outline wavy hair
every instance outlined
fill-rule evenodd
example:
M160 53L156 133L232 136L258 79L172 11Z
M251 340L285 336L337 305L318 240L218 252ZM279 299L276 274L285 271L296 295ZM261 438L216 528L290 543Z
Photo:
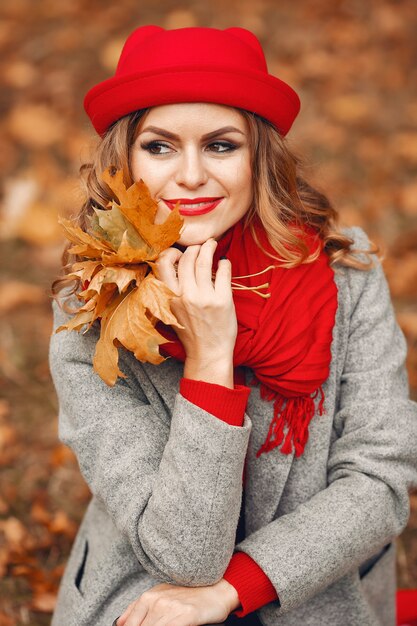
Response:
M324 244L324 250L329 258L329 263L337 272L337 265L351 267L361 270L368 270L375 266L371 255L381 251L373 242L368 250L352 249L354 241L342 233L339 226L339 215L325 195L313 187L301 176L302 160L288 146L286 141L268 121L252 113L238 109L248 123L252 165L254 194L253 201L245 217L244 226L250 228L256 241L254 218L258 216L277 255L281 267L292 268L304 263L314 262L320 253L318 248L311 256L302 236L302 225L313 227ZM105 210L115 197L109 188L101 179L101 173L108 167L123 171L125 185L130 186L133 182L130 165L131 151L136 138L140 122L149 109L143 109L124 116L113 124L95 148L90 162L82 164L80 168L80 179L85 192L85 200L73 220L75 225L86 231L87 217L93 213L93 208ZM68 242L63 251L61 274L52 282L50 296L56 299L63 288L72 286L66 296L74 295L80 287L81 279L68 277L73 263L82 259L68 252L73 243ZM356 253L364 254L364 262L357 258Z

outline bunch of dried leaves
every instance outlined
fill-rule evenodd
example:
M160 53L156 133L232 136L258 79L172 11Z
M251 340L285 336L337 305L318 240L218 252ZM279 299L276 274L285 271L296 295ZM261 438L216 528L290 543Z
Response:
M74 244L69 251L84 259L73 264L69 277L81 279L83 290L76 295L82 303L74 317L66 324L59 327L56 331L73 330L87 332L96 320L100 320L100 337L97 343L93 361L93 368L108 385L113 386L119 376L126 378L118 366L118 348L122 346L133 353L139 361L158 364L164 360L159 351L159 345L167 341L155 328L158 321L181 328L170 308L170 301L175 295L156 275L155 260L161 252L178 240L183 221L176 206L163 224L154 224L157 205L143 181L133 183L129 188L125 187L122 170L111 173L112 168L107 168L101 176L120 202L112 201L107 210L94 209L94 213L90 218L87 233L64 218L60 220L67 237Z

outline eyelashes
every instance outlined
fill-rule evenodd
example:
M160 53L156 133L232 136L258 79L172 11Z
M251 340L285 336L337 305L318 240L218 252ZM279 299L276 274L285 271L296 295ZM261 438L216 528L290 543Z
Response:
M141 148L142 149L156 155L163 154L167 154L171 148L162 142L156 141L150 141L152 142L142 143L140 144ZM161 150L166 148L166 151Z
M169 145L161 141L153 140L153 141L141 143L140 145L141 149L147 151L151 154L156 155L162 155L169 154L172 149ZM206 149L217 154L224 154L232 152L238 149L240 147L238 145L227 141L215 141L207 145Z
M221 150L214 150L214 151L219 153L219 154L228 152L232 152L236 150L239 146L233 143L224 141L216 141L218 142L213 142L207 147L213 148L211 147L217 146L221 148Z

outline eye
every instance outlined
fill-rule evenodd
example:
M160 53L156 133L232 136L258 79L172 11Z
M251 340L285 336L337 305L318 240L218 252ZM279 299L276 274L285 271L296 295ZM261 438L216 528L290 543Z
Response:
M167 154L171 150L170 146L162 142L158 141L153 141L146 143L140 143L142 149L152 154L157 155Z
M224 141L217 141L209 144L207 147L209 150L218 153L222 153L231 152L237 149L239 147L238 146L230 142Z

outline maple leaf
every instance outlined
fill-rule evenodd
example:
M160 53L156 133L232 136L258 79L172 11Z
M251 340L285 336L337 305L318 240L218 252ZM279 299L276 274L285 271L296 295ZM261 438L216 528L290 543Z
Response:
M98 231L96 222L90 221L91 226L95 225L95 232L101 232L105 234L106 239L112 246L114 250L118 249L124 237L131 247L139 249L146 249L146 244L144 240L131 224L124 216L121 212L117 204L113 203L112 208L108 210L104 210L94 209L100 231Z
M69 322L64 325L58 327L55 332L57 333L63 330L79 330L86 324L90 325L93 321L93 315L94 315L93 311L80 310Z
M152 274L148 274L145 280L140 284L139 289L141 300L145 308L155 317L160 320L165 324L170 325L174 325L180 328L183 328L179 323L166 305L166 301L171 299L174 295L169 288Z
M146 271L146 267L140 266L137 268L133 266L132 268L126 267L102 267L93 276L86 291L95 291L100 292L103 285L108 284L113 284L117 285L119 293L123 293L132 282L137 281L138 283L144 278Z
M106 241L100 240L81 230L78 226L74 226L70 221L62 217L58 220L64 230L67 238L74 243L79 245L72 246L69 251L75 254L90 258L100 258L103 252L111 252L112 250L111 246Z
M163 224L154 224L157 206L143 181L136 182L127 189L123 182L123 174L120 169L112 176L108 167L101 175L121 204L110 202L108 210L94 209L94 213L88 217L89 233L65 219L60 220L67 238L74 244L69 251L84 258L74 263L67 277L80 279L83 289L76 295L81 304L71 320L54 331L73 330L87 332L96 320L100 320L100 334L93 359L93 368L108 385L113 386L118 377L126 378L118 366L120 346L132 352L139 361L158 364L165 360L159 353L159 346L167 341L155 328L158 321L182 328L170 310L170 303L175 294L157 278L155 261L160 253L179 239L180 231L183 222L177 206Z
M148 189L142 180L131 185L128 189L124 186L123 179L123 172L120 170L112 177L108 167L103 173L102 178L116 195L120 202L120 210L140 234L156 256L163 250L169 247L179 239L177 233L181 228L183 221L179 213L179 208L177 205L163 224L153 224L158 207L157 203L151 196ZM140 211L137 210L137 206L141 207Z
M100 263L96 261L92 260L82 260L84 261L74 263L72 267L73 270L70 275L75 276L82 278L83 282L92 280L91 278L100 265Z
M102 259L102 263L105 265L110 265L116 263L141 263L145 261L149 263L152 260L156 259L158 255L150 250L147 246L139 249L132 247L128 241L128 236L126 231L123 235L120 245L116 253L112 254L103 254Z

